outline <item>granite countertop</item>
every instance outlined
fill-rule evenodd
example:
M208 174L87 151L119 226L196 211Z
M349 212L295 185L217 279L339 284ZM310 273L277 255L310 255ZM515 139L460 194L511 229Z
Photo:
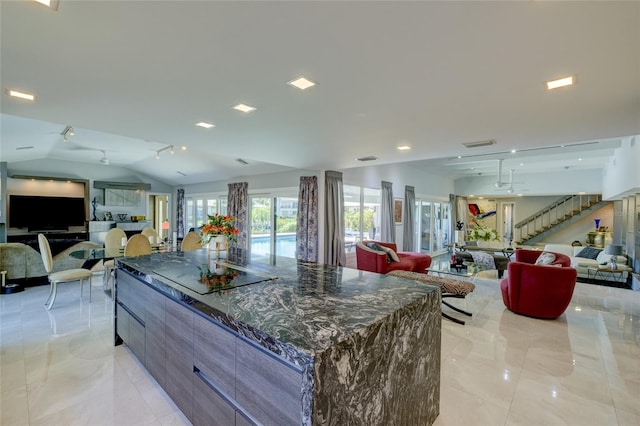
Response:
M162 253L134 258L118 258L118 265L170 297L188 304L201 313L218 321L297 365L306 364L308 360L355 333L362 331L393 313L413 303L418 303L430 293L439 292L439 288L408 280L351 269L298 261L294 259L271 256L257 256L246 258L241 250L229 250L228 259L210 260L205 249L195 251ZM208 265L212 268L230 266L265 280L255 283L206 294L200 294L182 285L199 279L200 268Z

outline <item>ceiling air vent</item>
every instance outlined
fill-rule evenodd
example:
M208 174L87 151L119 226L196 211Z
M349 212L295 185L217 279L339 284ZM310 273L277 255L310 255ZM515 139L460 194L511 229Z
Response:
M241 158L236 159L237 162L243 165L247 165L248 163L248 162Z
M378 160L378 157L372 156L366 156L364 157L356 158L357 161L365 162L368 161L373 161Z
M468 148L474 148L488 146L496 144L496 140L491 139L489 140L463 143L464 146Z

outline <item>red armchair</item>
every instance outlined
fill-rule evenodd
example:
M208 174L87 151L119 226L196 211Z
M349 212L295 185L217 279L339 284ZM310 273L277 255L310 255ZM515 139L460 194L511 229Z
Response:
M356 244L356 251L357 269L384 274L393 270L402 270L426 273L426 269L431 265L432 258L428 255L420 253L408 252L397 252L397 247L395 243L388 243L373 241L365 241ZM386 252L382 251L374 250L367 246L373 242L383 247L393 250L397 255L399 261L390 261Z
M516 260L508 264L508 276L500 282L504 305L510 310L516 313L537 318L554 319L560 316L567 308L571 300L577 277L577 271L570 267L570 257L560 253L553 253L556 259L549 265L535 265L536 261L542 252L533 250L520 249L516 251Z

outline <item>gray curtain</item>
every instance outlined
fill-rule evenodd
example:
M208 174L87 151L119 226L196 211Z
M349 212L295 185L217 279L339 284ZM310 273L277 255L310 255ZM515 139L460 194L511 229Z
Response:
M415 229L415 192L413 186L405 186L403 221L403 251L414 251Z
M176 226L177 238L183 238L185 235L184 211L185 207L185 193L184 189L177 189L177 203Z
M298 260L314 262L318 262L318 188L317 177L313 176L302 176L300 180L297 219L296 242L296 256Z
M232 183L228 184L228 203L227 214L236 218L235 225L239 231L236 243L232 243L232 246L247 250L248 248L247 242L248 238L248 182L241 182L237 183Z
M382 188L381 195L381 242L395 242L395 232L394 209L394 202L392 184L391 182L381 181Z
M324 240L325 246L324 251L325 263L329 265L335 265L346 266L346 261L344 227L344 201L342 177L342 173L335 171L325 171L325 236Z

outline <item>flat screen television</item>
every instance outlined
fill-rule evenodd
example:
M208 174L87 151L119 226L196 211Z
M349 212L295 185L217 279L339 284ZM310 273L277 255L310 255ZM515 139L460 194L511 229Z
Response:
M68 230L70 226L84 226L86 218L85 213L85 198L22 195L9 195L9 227L22 228L28 228L28 232L47 231L64 231Z

